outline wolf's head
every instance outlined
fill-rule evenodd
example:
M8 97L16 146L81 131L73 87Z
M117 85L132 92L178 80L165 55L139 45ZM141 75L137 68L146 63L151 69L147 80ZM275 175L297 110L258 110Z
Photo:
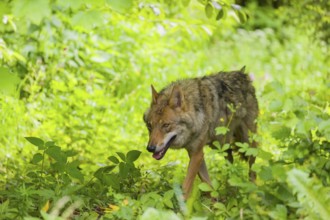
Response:
M148 151L153 153L153 157L158 160L162 159L169 148L182 148L191 134L189 127L191 123L192 119L185 114L186 110L184 94L178 85L173 85L159 93L151 85L152 97L151 106L145 113L143 118L149 131L149 140L147 148Z

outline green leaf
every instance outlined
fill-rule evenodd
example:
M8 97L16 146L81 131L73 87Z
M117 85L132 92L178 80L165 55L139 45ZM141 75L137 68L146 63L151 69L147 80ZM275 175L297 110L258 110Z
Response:
M286 207L287 206L283 205L278 204L278 206L277 204L275 210L271 211L270 210L269 216L273 219L287 219L287 212L288 212Z
M270 153L265 151L260 148L259 147L258 158L259 158L263 159L267 161L271 159L273 155Z
M223 203L219 202L216 202L214 205L214 206L217 210L226 211L226 207Z
M283 104L281 100L276 99L276 100L271 101L271 104L270 102L268 109L269 107L269 111L274 112L278 112L282 111L282 108Z
M220 20L221 19L224 17L224 11L221 7L221 10L220 8L216 17L216 20Z
M285 168L282 164L275 164L271 166L272 172L273 175L276 180L283 182L286 180L287 176Z
M132 162L136 161L139 157L141 153L141 151L135 150L131 150L133 151L129 151L126 156L126 161L128 162Z
M133 1L131 0L107 0L105 1L112 9L121 13L123 13L129 10L133 5Z
M276 126L275 130L272 133L273 138L277 139L281 140L279 139L284 139L290 137L291 133L291 128L284 126Z
M12 4L12 11L15 16L19 17L23 17L38 25L42 20L43 18L51 16L51 12L49 4L49 0L14 0Z
M58 162L63 164L67 162L67 157L63 151L62 151L60 147L56 146L52 146L50 147L44 152L48 155L54 159Z
M103 14L99 11L95 10L92 10L88 11L81 11L76 14L72 17L72 25L81 27L82 28L89 30L95 28L95 27L103 25Z
M51 166L53 169L61 173L62 173L64 172L66 168L66 164L61 162L54 162L56 163L52 163Z
M111 157L108 157L109 160L115 164L118 164L120 161L116 158L118 157L113 156L109 156Z
M226 134L229 130L229 128L222 126L220 127L218 127L214 130L216 130L216 135L222 135Z
M166 206L172 209L173 209L174 206L173 205L172 201L171 201L174 195L174 191L172 190L170 190L166 192L163 197L163 201Z
M210 197L217 198L219 197L219 192L217 191L212 191L210 195L212 196Z
M78 161L74 161L70 163L69 163L66 168L66 172L72 177L77 179L81 182L85 181L84 180L84 176L78 168L79 163Z
M104 173L105 174L110 172L117 167L115 166L117 165L110 165L112 166L107 166L99 168L98 170L94 172L94 177L99 178L97 179L102 179Z
M246 156L257 156L259 151L259 149L257 148L250 148L252 147L248 148L246 152L245 153Z
M317 184L316 181L312 181L312 179L308 177L309 174L297 169L293 169L288 172L287 179L288 183L290 184L292 189L297 195L299 200L304 204L306 204L306 210L312 214L319 215L321 219L330 219L329 198L327 198L327 192L321 193L324 188L321 183Z
M204 182L198 185L198 186L201 191L206 192L211 192L213 189L210 185Z
M17 85L19 84L20 80L17 74L12 73L6 68L0 66L0 93L2 93L6 95L13 95L16 93L17 89Z
M33 155L33 159L31 161L32 164L36 164L43 160L43 158L44 158L42 154L38 153L37 153Z
M208 18L211 18L213 14L213 9L214 9L212 4L210 3L208 3L205 7L205 13Z
M64 7L65 8L70 8L74 10L76 10L80 8L85 2L85 0L57 0L57 4Z
M79 153L77 151L71 150L66 150L68 151L64 151L64 154L68 157L72 157L77 155Z
M126 178L128 176L129 168L125 163L121 162L119 165L119 174L122 178Z
M221 152L225 152L230 148L230 144L227 143L221 146Z
M24 138L32 144L38 147L39 150L43 150L45 149L44 142L42 139L35 137L26 137Z
M272 179L273 177L272 173L272 169L270 167L266 167L264 165L261 169L261 170L258 174L258 175L262 180L267 181Z
M245 13L241 10L236 10L238 11L235 11L241 23L245 23L247 21L247 17Z
M114 188L115 190L119 190L120 188L120 177L119 179L118 175L112 174L108 174L104 176L103 181L108 185Z
M46 147L48 148L48 147L56 145L55 144L55 142L51 141L47 141L45 144Z
M119 157L124 161L126 161L126 159L125 155L121 152L116 152Z

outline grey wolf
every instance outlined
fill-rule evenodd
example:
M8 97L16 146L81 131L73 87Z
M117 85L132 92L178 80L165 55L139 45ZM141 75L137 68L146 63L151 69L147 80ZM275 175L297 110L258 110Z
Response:
M256 121L258 114L258 104L254 88L248 75L244 73L245 66L240 71L222 72L198 78L186 79L176 81L164 88L159 93L151 84L152 97L150 106L146 111L143 118L149 132L149 141L147 146L147 150L153 153L153 157L158 160L162 159L169 148L175 149L179 149L183 148L187 150L190 160L187 173L182 187L185 199L189 197L195 177L198 174L201 180L211 185L211 183L204 158L203 147L207 145L212 147L215 140L221 144L239 142L249 142L249 132L256 133L257 129ZM250 179L255 179L255 173L251 171L251 167L255 161L255 156L250 156L240 155L248 161L250 169ZM230 129L225 135L217 135L215 129L220 126L226 126ZM232 152L236 147L232 147L227 152L226 158L231 162L233 162ZM254 141L251 141L250 146L255 148L258 144ZM234 106L234 112L230 106Z

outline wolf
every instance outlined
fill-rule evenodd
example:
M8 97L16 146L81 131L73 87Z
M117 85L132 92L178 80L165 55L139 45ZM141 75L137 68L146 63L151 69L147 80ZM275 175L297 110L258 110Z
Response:
M197 173L201 180L211 185L211 183L204 158L203 147L207 145L214 147L214 142L218 142L222 145L226 143L243 142L249 143L251 147L256 148L258 144L254 141L249 142L249 133L257 133L257 126L256 121L258 114L258 102L255 94L255 90L249 77L245 72L245 66L241 70L228 72L222 72L198 78L193 78L180 80L173 82L158 93L152 84L151 87L151 102L150 106L143 115L143 119L149 132L149 138L147 150L153 154L153 158L159 160L163 158L169 148L176 149L186 148L190 159L187 174L182 186L185 200L189 197ZM240 155L249 162L249 175L251 180L255 180L255 173L250 169L256 158L253 156ZM215 129L223 125L229 129L227 133L223 135L217 135ZM226 158L232 163L233 159L232 152L235 148L228 149Z

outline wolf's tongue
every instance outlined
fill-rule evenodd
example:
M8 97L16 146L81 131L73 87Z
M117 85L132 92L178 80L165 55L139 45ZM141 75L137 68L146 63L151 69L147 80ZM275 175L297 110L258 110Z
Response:
M153 154L153 158L157 159L158 160L162 159L164 153L164 149L160 151Z
M154 158L158 160L161 159L162 156L160 152L156 153L154 153L153 155L153 159Z

